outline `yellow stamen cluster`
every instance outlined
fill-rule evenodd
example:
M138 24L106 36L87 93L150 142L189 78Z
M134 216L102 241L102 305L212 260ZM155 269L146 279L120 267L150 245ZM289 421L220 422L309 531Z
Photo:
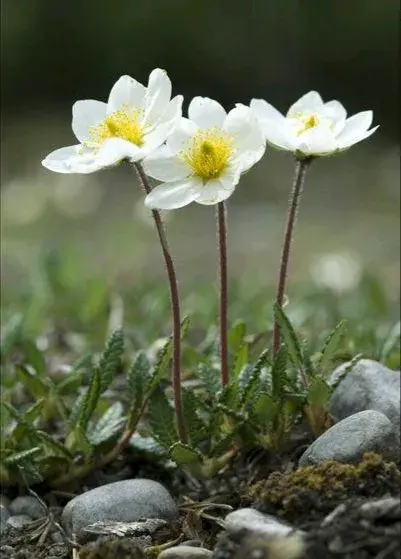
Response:
M135 109L123 108L109 115L104 121L90 129L90 135L88 144L97 146L102 145L105 140L112 138L120 138L130 142L140 147L143 145L143 138L145 129L141 121L143 113L142 109Z
M320 120L318 116L319 115L312 115L305 117L301 117L299 120L301 124L301 126L297 133L298 136L302 134L308 130L315 127L319 125Z
M185 163L192 169L193 175L206 181L220 177L226 169L230 158L233 154L235 149L232 136L216 128L203 131L199 131L191 140L188 148L180 154Z

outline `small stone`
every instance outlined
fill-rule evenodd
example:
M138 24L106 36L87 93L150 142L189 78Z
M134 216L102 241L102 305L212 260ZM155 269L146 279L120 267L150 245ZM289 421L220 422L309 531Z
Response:
M12 501L9 506L10 513L14 515L27 515L34 519L38 519L46 516L46 511L38 500L32 496L19 496Z
M87 539L88 535L84 532L85 527L100 522L135 522L141 519L155 518L167 521L175 520L179 516L178 508L168 491L158 482L146 479L131 479L104 485L91 490L72 499L65 507L62 514L62 524L67 533L71 537L75 536L79 542Z
M208 550L204 548L189 546L180 545L166 549L161 552L158 557L160 559L210 559L213 555L212 551Z
M361 411L370 410L375 410L384 414L392 423L398 436L400 432L401 375L399 371L393 371L377 361L362 358L344 378L333 392L330 399L330 413L336 422ZM344 363L335 369L329 379L330 384L334 383L350 363Z
M202 541L200 540L187 540L178 545L182 546L199 547L203 546L202 545Z
M9 520L10 514L7 508L2 503L0 506L0 534L2 534L4 532L6 525L8 518Z
M265 514L251 508L243 508L229 513L225 518L225 528L231 532L239 532L245 529L251 531L270 536L285 536L294 531L293 528L288 524L271 515Z
M21 514L22 515L14 515L9 517L6 523L6 526L12 528L16 530L20 530L26 525L32 522L32 518L30 516Z
M299 461L299 466L317 465L327 460L334 460L349 463L358 463L366 452L375 452L389 459L396 457L398 453L392 425L389 419L383 413L373 410L365 410L344 419L329 429L314 441L303 454Z

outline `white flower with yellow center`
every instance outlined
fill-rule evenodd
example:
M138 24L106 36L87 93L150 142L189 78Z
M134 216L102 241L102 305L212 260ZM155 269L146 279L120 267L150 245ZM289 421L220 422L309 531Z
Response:
M73 106L72 129L80 144L62 148L53 152L44 159L42 163L46 168L59 173L90 173L115 164L124 159L139 161L163 144L167 137L173 130L182 115L182 96L178 95L171 100L171 81L164 70L155 69L150 74L147 88L128 75L121 77L112 88L107 103L93 100L78 101Z
M266 141L278 148L291 151L306 157L330 155L348 148L373 134L378 126L369 130L373 119L372 111L361 112L347 119L347 112L341 103L335 100L324 103L318 92L311 91L299 99L289 110L285 117L271 105L262 99L252 99L250 106L260 122Z
M144 160L144 168L147 174L163 183L152 190L145 200L147 207L169 210L180 208L192 202L207 205L216 204L228 198L233 192L240 179L241 174L248 170L261 159L265 150L265 142L259 124L249 107L239 106L227 113L219 103L208 98L195 97L189 105L188 113L189 119L182 118L172 135L167 138L166 145Z

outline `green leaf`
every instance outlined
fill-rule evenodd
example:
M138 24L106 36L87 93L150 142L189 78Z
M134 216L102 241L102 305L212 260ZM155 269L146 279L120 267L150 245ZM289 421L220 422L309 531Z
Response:
M279 406L272 397L272 396L266 393L261 392L257 397L253 406L251 414L252 420L258 424L263 428L273 423L276 417L279 410Z
M240 347L238 350L235 358L233 375L233 379L236 379L240 373L249 362L248 351L248 344L244 342Z
M274 359L274 360L271 372L272 386L272 395L274 400L277 401L282 397L284 388L286 384L287 378L287 367L288 351L286 345L281 345Z
M13 453L9 455L3 459L4 463L8 465L12 465L20 463L27 461L41 452L41 447L33 447L33 448Z
M333 330L326 339L324 343L323 349L319 360L317 366L321 376L327 379L327 375L331 372L331 365L335 354L338 349L343 338L346 332L347 325L345 320L341 320L337 326Z
M73 461L73 456L69 450L60 442L47 433L38 429L35 434L42 443L44 448L47 449L50 455L61 456L69 461Z
M95 369L93 373L88 387L80 403L75 422L77 426L78 426L85 432L89 421L94 413L96 409L101 393L101 381L99 369Z
M183 414L186 431L191 445L195 446L206 437L206 427L196 411L200 408L198 400L193 391L183 389L182 394Z
M260 382L261 374L262 370L269 362L269 350L264 350L259 357L251 372L245 369L243 370L244 376L240 375L238 379L238 383L240 387L244 387L241 391L241 400L243 405L246 405L253 397L254 393L258 386Z
M203 384L205 390L208 396L214 399L217 393L221 387L221 381L220 376L218 370L214 368L211 364L205 364L201 363L198 367L197 371L196 376Z
M110 385L113 380L120 365L122 356L124 351L124 337L122 329L116 329L111 335L106 345L106 347L99 361L98 367L100 374L100 393L103 393Z
M85 433L78 423L73 435L73 444L68 448L73 448L77 451L82 451L84 455L86 460L90 459L93 454L94 448L90 443Z
M400 331L401 329L401 323L399 320L391 329L383 345L381 352L380 361L385 362L388 358L393 350L397 349L399 350L401 335Z
M145 390L148 383L148 379L151 367L145 351L140 351L136 356L128 372L126 380L127 394L130 404L131 409L139 411L143 403L145 394Z
M95 446L99 445L109 440L118 434L125 422L123 415L123 407L121 403L117 401L106 410L106 411L96 424L90 431L87 436L89 443Z
M11 317L6 324L3 331L0 347L1 351L1 358L3 359L7 357L12 350L19 342L21 338L23 327L24 320L24 316L22 313L18 313L11 316Z
M176 442L170 447L169 452L170 457L176 464L180 466L198 464L200 465L202 463L203 459L202 453L188 445L180 442Z
M246 325L243 321L239 321L228 333L228 343L231 353L235 354L239 351L242 346L244 342L244 338L246 334Z
M280 306L275 303L274 310L275 318L278 324L281 336L287 348L289 356L294 366L300 370L303 370L304 366L304 359L300 341L289 319Z
M362 359L363 355L364 354L360 353L355 356L341 372L336 379L330 386L331 386L331 391L333 392L342 381L352 370L358 362Z
M39 376L36 372L30 365L18 364L16 367L16 375L18 380L24 385L31 395L35 399L47 397L51 389L53 384L49 378Z
M151 394L158 385L165 375L166 371L171 359L172 353L172 339L169 339L160 351L156 364L155 364L151 373L149 376L147 384L146 389L147 394Z
M174 411L169 402L163 390L159 389L155 389L150 397L148 404L148 422L151 429L151 435L166 449L170 448L178 439L174 421Z
M326 405L331 393L331 388L323 379L319 377L315 377L313 380L312 378L308 388L308 394L307 398L310 405L312 407L320 408Z

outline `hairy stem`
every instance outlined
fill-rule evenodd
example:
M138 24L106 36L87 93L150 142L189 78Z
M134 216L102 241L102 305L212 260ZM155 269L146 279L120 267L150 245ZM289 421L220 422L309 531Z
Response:
M229 380L228 357L228 310L227 265L227 235L226 212L226 207L224 202L220 202L217 206L216 214L219 255L219 273L220 291L219 314L220 340L221 379L223 387L228 384Z
M160 214L157 210L152 210L152 214L156 227L162 249L169 282L172 317L173 356L172 361L172 379L176 419L178 431L181 442L187 443L187 439L183 417L182 398L180 368L180 337L181 333L180 316L180 310L178 286L174 265L167 240L165 229ZM142 186L146 194L151 193L151 187L147 176L141 164L135 163L135 168Z
M293 232L306 173L308 167L312 158L306 159L297 159L294 179L290 197L283 245L281 257L279 274L276 295L276 302L278 306L282 307L284 299L289 260L293 236ZM275 319L273 337L273 354L276 355L280 345L280 333L277 321Z

